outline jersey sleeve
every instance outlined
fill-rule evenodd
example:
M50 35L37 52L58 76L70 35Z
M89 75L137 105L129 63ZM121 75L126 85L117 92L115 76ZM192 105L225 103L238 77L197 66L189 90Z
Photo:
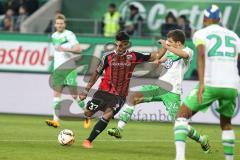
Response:
M198 45L202 45L200 44L205 45L206 43L206 38L205 38L203 33L200 31L198 31L194 33L193 38L193 42L196 48Z
M79 44L79 43L74 33L73 32L69 32L68 36L68 40L72 47L73 46L77 44Z
M102 74L104 70L104 69L108 67L108 60L106 55L102 57L101 61L100 61L96 71L97 73Z
M53 40L53 34L50 39L50 44L48 46L49 52L49 56L54 56L55 48Z
M237 40L236 49L237 54L240 54L240 38L238 36Z
M51 43L49 46L49 56L54 56L55 48L53 44Z
M188 48L184 49L184 50L188 55L189 56L188 59L189 60L191 61L193 59L194 51L192 49Z
M139 63L147 61L150 59L151 55L150 53L145 53L135 52L136 58L136 62Z

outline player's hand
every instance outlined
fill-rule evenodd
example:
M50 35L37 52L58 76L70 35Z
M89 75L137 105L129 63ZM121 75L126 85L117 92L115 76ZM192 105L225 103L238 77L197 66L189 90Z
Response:
M87 93L83 92L81 92L79 96L79 97L81 101L85 99L86 99L87 95Z
M157 59L158 60L156 60L152 62L158 66L161 64L161 61Z
M198 103L201 104L202 102L202 95L204 91L204 85L202 84L199 85L198 96Z
M160 38L159 42L163 47L167 49L169 46L165 40L161 39Z
M52 61L54 58L53 56L48 56L48 61Z
M60 52L67 52L69 50L60 46L58 46L54 48L56 49L56 50Z

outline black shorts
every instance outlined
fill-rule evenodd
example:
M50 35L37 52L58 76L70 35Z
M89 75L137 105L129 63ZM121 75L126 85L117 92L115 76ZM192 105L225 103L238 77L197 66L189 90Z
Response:
M92 100L90 100L87 104L86 108L91 111L94 112L100 111L99 110L104 112L107 108L112 108L113 110L114 115L118 113L124 104L126 100L126 97L120 96L115 95L107 92L105 91L97 90L94 94Z

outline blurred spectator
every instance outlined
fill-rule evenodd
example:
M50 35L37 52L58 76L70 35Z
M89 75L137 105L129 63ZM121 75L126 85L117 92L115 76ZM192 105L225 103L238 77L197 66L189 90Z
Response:
M18 15L18 12L20 4L20 0L8 0L7 7L8 8L14 9L13 10L16 15L17 13Z
M13 9L9 8L8 8L4 16L3 14L0 18L1 30L5 30L8 31L8 27L3 27L5 26L4 23L6 23L6 26L10 25L8 24L8 19L10 19L11 25L10 29L9 30L12 30L12 24L13 24L15 19L14 14L14 13ZM7 20L5 20L6 18Z
M139 10L136 6L132 5L129 6L130 12L130 14L125 21L125 31L130 35L135 35L140 36L141 34L142 25L143 19L140 14L139 11Z
M29 12L29 16L30 15L34 12L39 8L39 1L37 0L8 0L7 8L12 8L16 14L17 16L18 14L18 13L20 6L25 6L25 9L28 14Z
M163 37L167 37L168 32L171 30L178 29L177 21L175 16L174 16L172 12L169 12L165 18L165 22L166 23L162 24L161 29L161 34Z
M113 3L112 2L109 6L108 12L104 14L103 21L102 20L103 35L106 37L111 37L115 36L115 34L119 31L120 27L121 21L120 13L117 11L116 10L116 5Z
M14 10L12 8L8 8L6 12L4 17L13 18L15 14Z
M7 17L6 16L3 20L3 24L2 31L12 31L12 22L11 18Z
M20 27L23 22L27 19L28 15L28 12L27 14L25 6L20 6L19 8L19 12L17 13L19 13L17 17L17 19L14 25L14 31L20 31Z
M26 9L27 13L30 15L34 12L39 8L39 1L37 0L19 0L23 2L22 3L20 3L26 7Z
M54 20L55 18L58 14L62 14L61 11L60 12L59 10L55 12L55 16L54 15L53 19L51 19L47 27L44 32L47 33L53 33L55 31L54 24Z
M178 17L178 21L177 19L179 29L183 30L185 32L186 38L191 38L192 30L189 24L189 22L186 17L185 15L181 15Z

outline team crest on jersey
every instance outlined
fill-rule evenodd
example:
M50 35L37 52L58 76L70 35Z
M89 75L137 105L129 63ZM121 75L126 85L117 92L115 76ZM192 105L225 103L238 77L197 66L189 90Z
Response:
M127 60L131 61L132 59L132 55L127 55Z
M216 118L217 116L218 120L220 118L220 114L217 112L218 106L219 108L219 104L216 100L211 106L212 107L210 107L212 112ZM236 106L233 117L231 118L233 118L238 115L238 114L240 111L240 96L239 96L236 101Z
M173 64L173 60L169 58L168 58L164 64L166 65L164 65L166 69L170 69L171 68Z

